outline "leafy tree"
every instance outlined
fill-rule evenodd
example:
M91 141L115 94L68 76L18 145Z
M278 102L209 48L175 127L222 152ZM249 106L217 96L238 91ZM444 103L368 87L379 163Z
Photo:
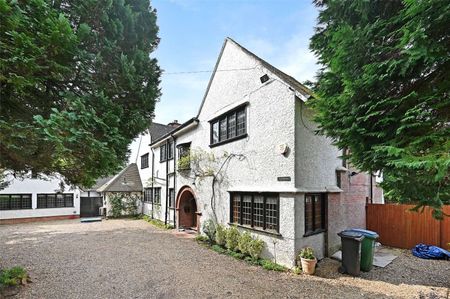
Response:
M323 67L319 73L316 88L317 98L312 104L318 112L317 117L321 132L333 138L339 147L349 149L349 160L362 170L371 172L382 170L384 175L383 187L387 198L403 202L415 202L417 209L427 205L433 207L435 217L442 217L442 204L450 202L450 183L449 179L450 159L450 102L449 98L450 74L450 36L448 28L450 21L450 2L442 0L342 1L315 0L320 11L317 28L310 45Z
M1 29L0 34L0 113L0 166L21 175L32 173L53 174L57 172L63 175L68 183L89 186L99 177L113 173L125 163L128 153L127 147L133 138L148 126L154 112L155 101L160 96L159 83L160 71L156 60L149 56L158 45L156 11L150 7L148 0L55 1L37 0L15 1L0 0Z

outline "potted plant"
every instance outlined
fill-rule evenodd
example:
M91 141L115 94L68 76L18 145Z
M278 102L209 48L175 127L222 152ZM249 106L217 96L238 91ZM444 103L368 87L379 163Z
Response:
M303 273L310 275L314 274L317 261L316 257L314 256L314 252L312 248L308 247L301 249L299 255L301 263L301 266Z

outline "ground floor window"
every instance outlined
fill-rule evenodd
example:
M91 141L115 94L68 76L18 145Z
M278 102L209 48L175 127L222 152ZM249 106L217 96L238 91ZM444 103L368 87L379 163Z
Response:
M32 207L32 203L31 194L0 194L0 210L12 210L27 209L31 209Z
M150 203L151 201L152 203L152 188L145 188L144 191L144 202Z
M153 204L155 204L160 205L161 203L161 189L159 186L158 188L154 188L153 200Z
M275 193L260 193L238 192L231 193L230 205L230 222L236 224L251 227L256 229L265 230L279 233L279 194Z
M55 194L37 194L37 208L55 208L74 207L74 195L72 194L66 194L59 193Z
M175 208L175 193L173 188L169 188L169 208Z
M305 194L305 235L310 235L318 233L325 231L326 227L325 221L326 213L326 198L325 194Z

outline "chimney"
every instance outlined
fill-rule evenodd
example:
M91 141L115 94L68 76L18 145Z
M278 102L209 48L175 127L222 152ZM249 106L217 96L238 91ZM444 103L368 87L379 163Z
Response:
M174 120L167 125L174 128L176 128L180 126L180 124L178 122L178 120Z

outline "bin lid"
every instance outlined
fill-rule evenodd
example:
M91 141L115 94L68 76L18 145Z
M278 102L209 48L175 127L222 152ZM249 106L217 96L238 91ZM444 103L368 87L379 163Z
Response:
M351 231L357 232L362 234L366 237L370 238L375 239L379 238L379 236L376 232L364 229L353 228L353 229L348 230Z
M337 234L341 237L344 238L346 238L358 240L362 240L364 237L364 235L362 233L354 231L348 230L344 230Z

